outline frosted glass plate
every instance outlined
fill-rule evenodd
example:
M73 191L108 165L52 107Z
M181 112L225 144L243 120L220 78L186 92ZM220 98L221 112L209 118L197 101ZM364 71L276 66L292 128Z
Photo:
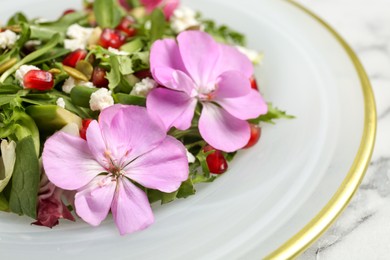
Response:
M64 221L52 230L30 225L32 220L5 213L0 213L0 259L162 259L259 259L273 252L299 231L320 212L340 187L345 190L343 182L351 171L358 180L347 187L350 196L356 188L370 157L375 133L375 109L368 82L363 82L365 71L358 71L356 61L330 30L301 9L286 1L280 0L203 0L182 2L203 12L205 16L229 25L247 35L249 47L265 52L264 64L256 73L260 80L260 88L266 99L297 117L293 120L282 120L276 125L264 125L262 139L254 149L241 152L225 175L212 184L200 186L196 196L163 206L154 205L156 223L145 231L123 237L119 236L111 218L97 228L90 227L79 220L75 223ZM1 0L0 20L4 23L11 13L21 10L31 17L57 18L65 9L80 6L79 0L58 1L48 0L21 0L15 1ZM326 228L318 225L319 229L309 234L316 237ZM310 241L294 246L296 252L303 249ZM340 208L332 209L336 216L346 204L347 198ZM328 218L325 224L329 224L332 219Z

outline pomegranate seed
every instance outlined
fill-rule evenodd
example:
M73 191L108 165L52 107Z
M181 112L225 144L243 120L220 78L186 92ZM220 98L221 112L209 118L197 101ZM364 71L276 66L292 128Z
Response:
M104 29L100 37L99 44L100 45L105 48L107 48L111 47L117 49L119 49L125 42L126 38L120 31L107 28L105 29Z
M32 70L28 72L27 72L24 77L23 79L25 88L28 89L34 89L42 91L44 91L52 89L54 85L54 80L52 74L46 71L42 70Z
M255 77L253 75L250 79L250 82L252 89L258 90L258 85Z
M135 22L135 20L134 18L130 16L127 16L123 18L120 23L116 28L118 30L124 33L129 37L133 37L136 33L136 29L133 26Z
M250 138L247 144L244 148L245 149L253 147L259 141L261 134L261 129L258 125L252 124L250 124L251 133Z
M72 9L68 9L63 12L63 16L67 15L68 14L76 12L76 10Z
M88 128L90 124L93 120L94 119L83 119L82 122L82 127L79 131L80 137L84 139L85 141L86 139L86 133Z
M75 68L77 64L80 61L85 59L88 53L86 50L80 49L78 49L68 54L64 59L62 63L67 66Z
M227 171L228 167L227 161L220 150L216 150L216 149L209 145L206 145L203 149L204 152L208 152L213 150L215 151L208 155L206 159L208 167L211 173L218 174L222 174Z
M134 74L137 78L142 79L146 78L150 77L148 78L153 78L151 71L148 69L144 70L143 70L135 72Z
M108 87L109 83L109 81L105 78L106 74L106 70L100 67L95 67L92 74L92 82L94 85L95 86L99 88L103 88Z

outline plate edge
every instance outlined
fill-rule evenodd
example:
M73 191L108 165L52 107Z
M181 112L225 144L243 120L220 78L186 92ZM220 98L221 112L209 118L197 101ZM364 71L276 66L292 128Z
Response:
M356 54L340 34L321 18L310 10L293 0L283 0L301 10L313 18L328 30L342 46L348 55L355 68L360 80L364 98L364 129L359 148L352 165L341 185L331 199L319 213L301 230L276 250L263 259L293 259L300 255L322 235L338 218L347 206L358 189L364 177L372 157L376 136L377 121L376 104L372 88L367 74L362 64Z

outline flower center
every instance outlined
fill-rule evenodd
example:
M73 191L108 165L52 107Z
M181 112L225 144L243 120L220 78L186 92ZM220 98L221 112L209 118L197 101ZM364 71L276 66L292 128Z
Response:
M199 92L198 97L201 101L212 101L215 97L216 93L217 85L212 85L214 86L207 86L199 88Z

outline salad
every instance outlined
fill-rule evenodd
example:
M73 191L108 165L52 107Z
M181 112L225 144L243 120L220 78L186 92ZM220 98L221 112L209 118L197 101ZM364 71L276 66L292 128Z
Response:
M22 13L15 13L0 30L0 210L30 217L34 220L33 224L53 228L61 218L76 222L76 216L93 226L97 226L111 213L121 235L132 233L147 228L155 221L150 204L157 202L164 204L194 195L198 183L211 183L226 172L229 164L240 149L249 149L257 143L261 135L261 123L273 123L276 119L293 117L265 102L260 92L254 74L254 66L262 62L262 53L245 48L245 36L230 28L203 17L200 13L181 5L178 0L97 0L83 2L83 10L67 9L55 22L40 18L29 19Z

